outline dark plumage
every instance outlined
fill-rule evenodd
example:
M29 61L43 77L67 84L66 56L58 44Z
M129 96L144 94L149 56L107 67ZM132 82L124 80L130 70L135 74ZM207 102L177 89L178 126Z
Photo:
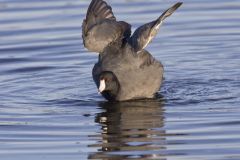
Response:
M156 35L164 19L172 14L182 3L182 2L177 3L167 10L156 20L139 27L131 37L131 27L128 23L121 21L117 21L110 6L102 0L92 0L87 12L86 18L83 22L82 27L82 35L84 46L91 51L100 53L98 62L95 65L92 72L93 78L102 95L107 99L111 101L114 100L118 101L145 98L153 98L155 94L160 88L163 77L163 67L161 63L153 58L151 54L144 49Z

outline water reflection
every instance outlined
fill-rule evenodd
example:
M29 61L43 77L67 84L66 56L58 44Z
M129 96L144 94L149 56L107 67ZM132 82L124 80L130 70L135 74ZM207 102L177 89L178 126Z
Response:
M89 155L88 159L94 159L115 160L129 158L133 159L158 158L164 159L162 154L166 147L165 136L165 130L163 129L164 123L163 107L164 103L160 101L156 101L150 100L152 101L123 102L119 103L115 102L105 102L98 104L104 111L96 115L95 121L101 125L101 134L96 136L100 139L97 144L90 146L93 147L99 147L99 152L94 153Z

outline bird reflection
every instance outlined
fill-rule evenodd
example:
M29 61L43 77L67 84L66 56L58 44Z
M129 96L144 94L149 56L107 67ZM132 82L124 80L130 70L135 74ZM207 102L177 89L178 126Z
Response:
M99 138L98 144L91 145L90 147L96 147L100 148L98 152L90 154L87 158L92 159L113 160L126 159L146 159L150 158L155 159L165 159L162 153L165 149L165 131L163 128L164 124L163 107L163 102L155 100L146 100L144 101L115 102L105 102L99 103L99 107L105 110L101 113L98 113L95 117L95 122L99 123L101 127L100 135L95 135L95 138Z

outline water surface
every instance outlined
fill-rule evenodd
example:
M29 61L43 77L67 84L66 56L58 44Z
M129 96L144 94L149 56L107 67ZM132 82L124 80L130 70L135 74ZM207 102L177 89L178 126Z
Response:
M240 160L240 44L240 2L236 0L229 1L225 0L214 1L198 0L184 0L184 4L165 22L158 35L147 48L165 67L165 80L160 92L161 98L156 100L146 101L114 103L107 102L99 95L91 76L92 67L97 60L97 54L89 53L83 46L81 36L81 24L90 1L84 0L80 1L72 0L34 1L26 0L12 1L1 0L0 5L0 136L0 159L9 160L29 159L60 160L109 159L113 160L130 159L196 160ZM146 1L142 0L122 1L113 0L108 2L112 5L116 17L132 24L133 30L140 25L155 19L167 8L176 1L154 0Z

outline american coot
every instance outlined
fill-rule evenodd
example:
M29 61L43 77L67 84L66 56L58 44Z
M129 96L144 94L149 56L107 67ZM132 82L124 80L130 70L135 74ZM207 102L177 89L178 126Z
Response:
M82 36L84 45L89 51L98 52L99 54L99 58L92 71L93 78L100 92L107 100L114 101L120 101L145 98L153 98L155 94L160 88L163 77L163 67L161 63L152 57L150 53L144 49L156 35L164 19L172 14L177 8L181 6L182 2L177 3L167 10L156 20L141 26L131 35L131 25L122 21L117 21L110 6L104 0L92 0L87 11L86 18L83 22L82 27Z

